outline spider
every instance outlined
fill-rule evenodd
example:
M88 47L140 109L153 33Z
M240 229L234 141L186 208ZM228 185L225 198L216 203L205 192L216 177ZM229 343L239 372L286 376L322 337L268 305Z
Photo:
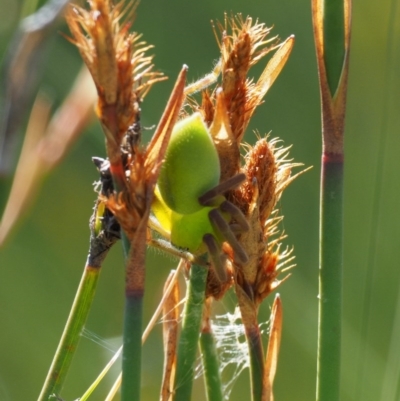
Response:
M219 157L211 136L199 112L194 114L179 121L173 130L159 178L152 207L153 212L161 227L162 233L170 238L171 244L179 249L186 250L194 255L198 255L208 252L218 278L223 282L226 278L222 248L222 242L228 242L234 252L235 257L242 263L246 263L248 258L246 253L236 238L237 234L248 230L249 226L241 210L224 197L224 193L240 185L245 179L245 175L240 173L219 184L220 176Z

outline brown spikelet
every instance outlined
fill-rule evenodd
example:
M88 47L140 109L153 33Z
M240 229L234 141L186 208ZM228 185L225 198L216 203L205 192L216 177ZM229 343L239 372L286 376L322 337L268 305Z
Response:
M249 205L254 197L254 193L255 187L254 182L257 183L257 194L259 206L261 224L263 224L270 215L276 202L277 168L276 160L273 152L273 148L269 145L266 138L258 140L255 145L251 148L246 156L246 161L244 169L247 179L242 188L245 204Z
M279 229L279 224L283 218L277 215L276 205L283 191L299 174L292 175L292 169L300 165L292 162L287 158L289 148L281 147L277 139L259 138L254 146L246 145L247 151L245 158L245 164L242 170L246 175L246 181L237 189L230 192L229 199L242 210L250 226L250 230L241 234L239 238L239 242L248 255L248 262L244 264L235 259L231 256L234 267L236 284L238 294L242 304L253 304L256 308L266 296L270 294L284 279L277 278L283 267L289 260L290 251L281 252L280 244L285 236Z
M66 12L66 19L73 36L71 40L78 48L92 76L98 92L98 101L96 110L106 136L107 151L110 161L112 174L120 185L124 185L124 169L122 165L120 148L122 140L130 126L139 120L140 104L143 98L153 84L163 78L162 74L152 71L152 56L146 56L146 52L152 47L140 40L141 35L129 32L130 25L127 21L132 20L137 2L128 2L125 8L123 0L114 5L110 1L94 0L89 3L91 9L87 10L72 4Z
M221 49L222 69L222 86L227 105L232 131L239 143L242 138L246 127L255 107L257 107L261 100L256 104L252 101L252 92L248 90L252 85L250 80L247 77L250 67L256 63L263 57L276 47L277 38L275 37L265 40L271 29L256 20L253 25L253 19L248 17L244 20L240 13L235 17L225 15L224 25L218 23L217 26L222 36L221 42L217 39ZM216 28L214 28L215 35L217 36Z

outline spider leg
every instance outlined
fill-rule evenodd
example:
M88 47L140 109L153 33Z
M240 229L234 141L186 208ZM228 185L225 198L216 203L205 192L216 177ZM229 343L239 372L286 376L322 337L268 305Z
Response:
M248 256L246 252L236 238L234 232L230 228L229 224L226 222L221 213L218 209L214 209L209 212L209 218L215 229L217 229L230 245L234 251L235 255L239 260L240 262L245 263L248 261Z
M191 95L202 90L215 83L216 82L221 71L222 65L222 63L220 59L218 62L210 73L205 76L197 81L185 87L184 92L185 96L190 95Z
M221 257L221 250L215 238L212 234L205 234L203 237L203 241L207 248L212 261L215 272L220 282L226 282L227 278L226 270Z
M244 232L249 230L250 228L249 224L244 215L242 211L235 205L229 201L226 200L221 204L219 208L222 212L226 212L228 213L233 217L240 228L240 232Z
M243 233L243 230L241 226L239 225L241 224L235 223L229 223L230 230L235 234L239 234Z
M232 189L240 185L246 178L245 173L239 173L220 184L216 186L199 197L199 203L204 206L214 206L214 203L213 203L218 196L223 194L227 191Z

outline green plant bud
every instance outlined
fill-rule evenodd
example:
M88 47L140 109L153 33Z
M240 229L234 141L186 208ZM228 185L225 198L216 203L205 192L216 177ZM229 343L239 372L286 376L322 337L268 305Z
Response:
M204 207L197 202L199 197L219 183L220 175L220 166L218 154L211 137L199 113L196 113L191 116L184 119L175 126L167 149L165 159L161 169L158 184L162 198L170 209L179 214L191 214L200 210Z

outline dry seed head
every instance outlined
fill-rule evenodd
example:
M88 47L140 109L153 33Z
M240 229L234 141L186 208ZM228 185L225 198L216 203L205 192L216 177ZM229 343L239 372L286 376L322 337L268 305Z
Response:
M124 9L124 2L120 1L116 5L112 5L110 1L98 0L89 1L90 11L72 4L65 15L73 36L71 40L78 48L91 73L96 86L99 98L98 100L97 113L103 125L108 141L113 143L114 152L118 148L128 127L138 120L139 104L153 83L163 79L162 74L152 71L152 57L144 55L151 47L140 41L140 35L129 32L130 24L123 20L132 20L137 3L130 1Z
M217 23L217 27L222 37L220 42L215 27L214 31L221 50L222 68L222 86L227 105L232 131L239 143L244 135L245 129L254 110L261 102L262 100L254 96L254 86L247 77L248 72L251 67L272 50L276 48L277 37L275 37L265 40L271 29L256 20L253 25L253 21L249 16L244 20L240 13L235 17L225 15L225 24Z
M109 197L101 197L105 203L107 208L113 213L116 218L129 239L132 240L133 237L147 208L146 197L146 184L149 180L151 172L147 170L145 166L146 152L136 149L135 156L130 164L130 168L127 174L126 186L125 191L111 194Z
M253 204L253 200L256 195L259 211L259 218L262 225L270 215L275 205L276 201L277 172L278 168L272 145L268 143L266 138L258 140L254 146L250 148L246 156L246 162L244 167L244 171L247 177L246 181L241 189L244 203L242 208ZM258 193L255 195L255 190Z
M261 301L285 279L278 279L282 266L290 260L289 256L291 251L280 252L281 243L285 236L279 229L283 217L277 215L276 205L283 191L299 174L292 175L292 169L298 165L287 158L289 149L279 145L279 140L273 139L269 141L265 138L259 138L254 146L246 145L247 153L245 157L245 164L242 170L246 176L246 180L241 187L229 193L229 199L242 210L250 226L250 231L241 234L238 240L249 257L249 261L244 264L233 258L232 254L228 253L234 266L235 274L236 289L242 305L248 303L257 308Z
M66 17L67 22L74 37L71 41L77 46L92 76L98 91L104 98L106 103L112 104L115 103L117 95L117 64L115 54L115 48L113 42L114 31L112 21L112 12L107 1L93 1L89 11L77 6L72 6L67 10Z

